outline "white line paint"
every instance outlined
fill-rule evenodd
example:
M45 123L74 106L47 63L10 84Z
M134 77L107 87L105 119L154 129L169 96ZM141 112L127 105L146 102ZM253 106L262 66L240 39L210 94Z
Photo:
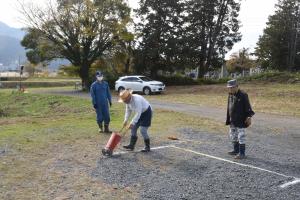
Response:
M280 184L280 188L284 188L288 187L292 185L294 185L298 183L300 183L300 179L299 178L295 178L294 180L281 185Z
M192 153L210 158L222 161L233 164L258 170L273 174L287 178L293 178L294 180L283 184L278 187L282 188L286 188L293 185L300 183L300 178L298 178L273 171L265 169L251 165L236 162L222 158L214 156L199 152L188 149L183 148L175 146L176 145L167 145L165 146L160 146L152 148L150 149L152 150L156 150L168 148L174 148L183 151ZM114 155L119 155L123 154L130 153L130 151L122 151L114 153Z
M120 155L129 153L129 151L124 152L126 151L121 151L113 153L113 155Z
M157 150L167 148L173 147L174 146L167 145L165 146L160 146L151 148L151 150ZM134 153L134 151L119 151L112 154L115 155L120 155L130 153Z
M206 154L202 153L187 149L174 146L171 147L177 149L184 151L193 153L199 155L211 158L222 161L234 164L245 167L256 169L262 171L263 171L274 174L284 177L289 178L293 178L297 179L298 178L294 177L283 174L269 170L261 168L251 165L240 163L225 159L219 157L213 156Z
M162 146L151 148L151 150L155 150L167 148L174 147L173 145L165 145L167 146Z

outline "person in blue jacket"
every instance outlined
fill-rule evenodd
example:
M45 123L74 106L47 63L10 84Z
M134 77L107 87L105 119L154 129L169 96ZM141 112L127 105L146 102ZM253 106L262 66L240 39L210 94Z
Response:
M93 106L96 112L97 116L97 123L99 127L99 132L101 133L105 132L106 133L112 133L109 129L110 117L109 109L109 105L112 106L112 100L109 86L107 82L103 80L103 76L102 72L98 71L96 73L96 81L91 85L90 92L92 99ZM103 120L104 122L104 132L103 129Z

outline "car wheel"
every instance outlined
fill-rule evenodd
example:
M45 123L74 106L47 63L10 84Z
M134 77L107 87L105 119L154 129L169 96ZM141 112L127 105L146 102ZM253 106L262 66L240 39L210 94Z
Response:
M145 87L143 90L143 93L146 95L150 95L151 93L151 89L149 87Z
M125 88L121 86L121 87L118 88L118 93L119 93L124 90L125 90Z

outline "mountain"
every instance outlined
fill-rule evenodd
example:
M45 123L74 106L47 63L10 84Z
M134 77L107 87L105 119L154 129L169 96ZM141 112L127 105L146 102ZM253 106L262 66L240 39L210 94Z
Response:
M0 35L5 36L9 36L13 38L19 39L20 40L24 37L25 33L26 32L21 29L9 27L9 26L2 22L0 22Z
M21 64L27 61L25 48L20 43L26 33L23 30L15 28L10 27L4 23L0 21L0 71L5 69L15 69L18 67L19 59ZM51 71L55 71L56 70L62 65L68 65L69 63L70 62L64 59L58 59L49 63L48 69Z
M2 63L4 65L10 65L14 63L18 63L19 59L23 62L24 60L25 62L26 58L25 49L21 46L20 42L21 41L17 39L12 37L0 35L0 63Z
M4 23L0 22L0 63L4 65L5 66L11 66L18 65L19 60L19 58L21 62L26 61L26 56L25 49L21 46L20 42L23 37L24 37L25 33L25 32L20 29L10 27Z

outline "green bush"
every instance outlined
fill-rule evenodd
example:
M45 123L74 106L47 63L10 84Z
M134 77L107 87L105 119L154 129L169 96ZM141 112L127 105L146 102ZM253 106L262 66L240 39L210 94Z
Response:
M172 86L187 85L201 85L218 84L222 84L227 82L231 78L213 79L208 79L200 78L195 80L188 77L178 76L160 76L156 79L163 82L168 86Z
M107 75L106 74L104 79L106 79L104 80L108 82L110 89L114 89L115 87L115 83L118 79L119 77L116 75L109 73Z
M269 82L288 83L295 83L300 82L300 73L285 72L273 71L268 71L262 73L247 77L244 77L237 79L241 82L248 82L252 81L265 82Z
M162 82L166 85L168 86L183 85L196 85L198 84L197 81L188 77L178 76L179 75L175 76L159 76L155 79Z
M22 87L29 88L46 87L60 87L71 86L75 86L75 83L78 81L60 81L56 82L50 81L52 82L42 81L26 81L21 83ZM4 88L18 88L16 87L20 85L20 82L18 81L5 81L1 82L1 87Z
M226 83L229 79L230 81L230 78L214 79L209 79L199 78L197 81L199 85L204 85L217 84L221 84Z

